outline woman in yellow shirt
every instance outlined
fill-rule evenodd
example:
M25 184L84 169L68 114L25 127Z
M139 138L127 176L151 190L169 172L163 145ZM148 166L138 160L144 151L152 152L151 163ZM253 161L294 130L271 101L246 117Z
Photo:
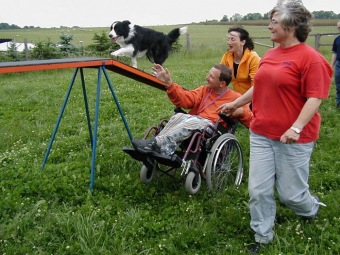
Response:
M244 94L249 88L253 86L254 76L258 68L260 58L254 50L254 44L247 31L240 27L233 27L228 30L228 42L229 50L222 56L221 63L231 68L233 73L231 82L235 91L241 93L239 94Z

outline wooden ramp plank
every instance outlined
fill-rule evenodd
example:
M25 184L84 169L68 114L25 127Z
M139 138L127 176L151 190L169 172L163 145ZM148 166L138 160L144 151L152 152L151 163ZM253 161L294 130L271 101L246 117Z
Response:
M104 66L106 69L146 84L154 87L158 89L165 90L165 84L153 76L145 72L138 69L125 64L116 60L107 58L71 58L67 59L61 59L39 60L26 61L8 62L0 62L0 74L11 73L26 72L46 70L62 69L71 68L91 68L95 67Z

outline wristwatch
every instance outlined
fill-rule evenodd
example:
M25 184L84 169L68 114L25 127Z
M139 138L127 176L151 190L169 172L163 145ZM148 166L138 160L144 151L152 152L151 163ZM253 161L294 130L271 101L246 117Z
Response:
M300 134L302 130L298 128L292 126L292 127L289 128L291 129L297 133L298 134Z

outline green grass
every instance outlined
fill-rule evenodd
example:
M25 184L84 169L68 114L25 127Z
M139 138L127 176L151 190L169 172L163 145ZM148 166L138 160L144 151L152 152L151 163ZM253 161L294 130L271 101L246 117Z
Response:
M73 69L1 75L0 83L0 230L0 254L204 254L247 254L247 244L253 242L253 234L249 226L250 218L248 204L247 175L238 189L232 188L213 195L209 192L204 181L199 192L192 197L187 194L184 187L184 179L179 176L174 179L162 175L149 185L140 184L139 177L141 163L133 160L121 151L129 142L129 138L107 85L103 79L101 94L95 187L92 194L89 190L91 151L79 76L73 89L45 168L41 171L41 164L72 74ZM281 220L275 227L276 236L273 244L264 249L262 254L339 254L340 210L339 146L340 136L337 128L340 112L335 110L335 89L333 83L330 98L324 101L320 110L323 116L321 134L312 155L310 181L311 191L319 196L328 206L320 210L319 218L310 224L304 223L287 208L278 203L277 215ZM171 116L173 107L164 92L110 72L109 75L122 107L128 123L134 137L141 137L149 126L156 124L159 119ZM193 50L171 55L165 65L171 72L175 81L190 89L203 84L205 76L212 65L218 62L225 50L223 42L219 48L198 44ZM94 111L97 71L92 69L84 70L92 119ZM241 126L236 134L243 147L247 171L249 154L249 132ZM139 68L147 72L151 71L151 64L144 58L139 60ZM330 60L330 50L325 49L325 56Z
M18 29L14 30L1 30L1 38L10 38L17 42L24 42L25 38L29 42L33 43L42 42L40 41L47 42L49 38L52 43L60 43L60 37L63 32L69 35L73 35L72 44L79 48L83 45L79 42L82 41L84 48L94 43L93 38L95 33L101 36L102 32L109 33L109 28L101 27L95 27L91 28L71 28L67 29L53 28ZM226 36L228 28L233 25L208 25L188 24L188 33L179 38L180 43L185 46L187 45L187 37L189 35L192 48L196 50L210 48L214 49L222 47L226 50ZM323 34L336 33L336 19L331 25L325 26L326 25L313 26L312 31L307 41L310 45L314 46L315 37L311 35L319 33ZM269 37L270 35L266 25L258 26L248 25L246 21L244 24L244 28L248 30L252 37ZM173 25L169 26L157 26L149 27L162 32L167 33L174 28L183 26L185 25ZM323 36L320 43L328 44L332 43L334 39L334 36ZM260 56L269 48L261 46L255 46ZM269 45L272 45L269 39L253 39L255 41ZM321 46L321 50L328 50L330 46Z

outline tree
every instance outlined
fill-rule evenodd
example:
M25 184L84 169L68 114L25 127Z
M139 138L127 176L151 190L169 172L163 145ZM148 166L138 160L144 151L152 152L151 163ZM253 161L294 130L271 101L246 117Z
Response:
M240 15L241 14L235 13L229 20L226 14L225 14L221 20L222 21L226 22L231 21L252 20L268 20L269 18L269 14L268 12L262 15L259 13L249 13L244 16ZM338 14L336 14L332 11L315 11L312 13L315 19L340 19L340 13Z
M241 15L237 13L233 15L230 20L233 21L238 21L242 20L242 15Z
M69 35L63 32L62 31L62 35L60 37L61 41L60 42L60 51L64 53L64 54L73 53L77 53L79 51L71 42L73 39L73 35Z
M109 37L108 38L108 34L103 31L102 30L102 34L100 35L96 33L94 34L93 38L94 44L89 45L88 48L91 50L98 52L106 52L108 53L113 51L119 48L119 45L116 43L112 43Z
M0 23L0 30L13 29L20 29L20 27L16 25L12 24L12 25L7 24L9 23Z
M247 15L243 16L242 20L260 20L262 19L262 15L259 13L248 13Z
M268 12L263 15L263 20L269 20L269 12Z
M7 51L9 58L13 60L18 60L18 55L16 43L11 42Z
M221 20L221 22L225 21L223 22L228 22L229 20L228 16L226 15L225 14Z
M313 14L315 19L335 19L339 18L339 13L338 15L336 14L332 11L314 11Z
M30 54L30 56L34 59L42 60L43 59L52 59L57 58L60 56L60 52L56 45L52 44L49 38L47 42L38 42L32 50Z

